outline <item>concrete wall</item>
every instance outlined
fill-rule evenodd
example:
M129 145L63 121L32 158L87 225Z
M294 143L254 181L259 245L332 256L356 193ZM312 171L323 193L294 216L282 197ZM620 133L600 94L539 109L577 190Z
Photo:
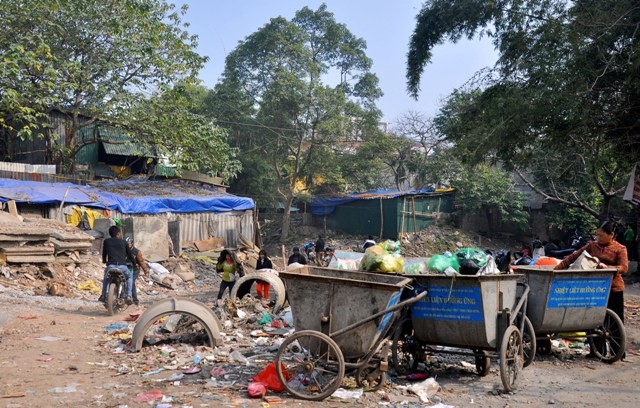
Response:
M130 236L133 237L136 247L141 250L145 258L151 262L155 262L165 260L169 257L168 221L166 216L149 216L147 217L130 217L124 219L124 237Z

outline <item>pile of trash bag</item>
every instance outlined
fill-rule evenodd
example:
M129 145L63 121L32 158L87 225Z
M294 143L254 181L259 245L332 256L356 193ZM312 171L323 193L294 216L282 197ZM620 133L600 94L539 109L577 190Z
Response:
M372 246L366 249L364 256L360 262L359 269L362 271L376 271L388 273L403 273L404 269L404 260L400 254L400 243L397 241L392 241L388 240L377 245Z
M448 276L459 275L478 275L495 274L500 273L493 256L478 248L462 248L451 255L447 250L446 254L433 256L429 261L428 266L428 271L438 273L444 274Z

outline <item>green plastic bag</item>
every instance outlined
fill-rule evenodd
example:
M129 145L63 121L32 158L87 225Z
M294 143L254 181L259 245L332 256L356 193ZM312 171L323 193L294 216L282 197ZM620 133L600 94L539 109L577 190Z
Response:
M442 255L434 255L429 261L428 266L428 270L432 272L443 273L450 267L454 269L457 273L459 270L459 264L457 259L455 256L449 257Z
M387 253L394 254L399 254L401 253L401 249L400 242L398 241L387 240L379 244L378 245L384 249Z
M455 259L457 257L458 263L465 259L469 259L474 261L478 267L482 268L486 265L487 261L487 254L483 250L476 248L462 248L453 254Z

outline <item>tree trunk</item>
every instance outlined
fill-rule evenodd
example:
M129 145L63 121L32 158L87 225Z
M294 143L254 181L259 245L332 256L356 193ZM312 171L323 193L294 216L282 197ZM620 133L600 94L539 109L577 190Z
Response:
M282 244L286 244L286 240L287 240L290 227L290 223L291 215L290 213L294 196L290 191L285 200L285 206L284 210L282 226L281 241Z

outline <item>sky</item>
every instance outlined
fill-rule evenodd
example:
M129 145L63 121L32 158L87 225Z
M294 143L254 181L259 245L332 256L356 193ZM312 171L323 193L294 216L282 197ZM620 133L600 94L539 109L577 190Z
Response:
M222 75L226 55L236 47L239 42L266 24L272 18L279 16L291 19L297 10L307 6L315 10L324 2L329 11L333 13L337 22L345 24L355 36L363 38L367 44L367 54L373 61L372 71L378 76L380 86L384 94L377 104L383 113L383 120L392 123L403 114L411 110L435 117L444 99L455 89L463 85L480 69L493 66L497 58L493 45L486 39L462 40L455 44L444 44L434 48L432 63L427 66L422 77L420 94L417 101L408 95L406 88L406 57L410 37L415 27L415 18L423 3L419 0L328 0L322 1L268 0L168 0L178 6L186 4L190 7L183 19L190 24L188 31L199 36L198 52L210 59L200 74L205 86L213 88Z

